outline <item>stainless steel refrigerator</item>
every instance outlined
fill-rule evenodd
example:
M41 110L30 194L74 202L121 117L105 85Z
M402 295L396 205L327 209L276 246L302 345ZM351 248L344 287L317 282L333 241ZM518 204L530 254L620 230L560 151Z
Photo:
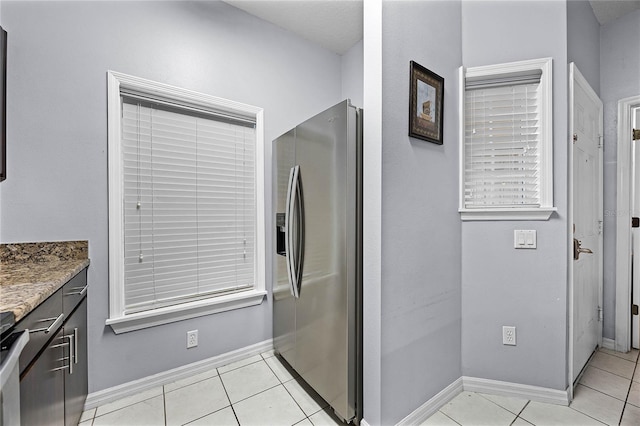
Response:
M278 138L274 142L276 252L274 256L275 279L273 288L274 336L275 351L328 403L342 420L359 422L361 416L361 379L362 219L361 185L362 179L362 111L345 100L308 120Z

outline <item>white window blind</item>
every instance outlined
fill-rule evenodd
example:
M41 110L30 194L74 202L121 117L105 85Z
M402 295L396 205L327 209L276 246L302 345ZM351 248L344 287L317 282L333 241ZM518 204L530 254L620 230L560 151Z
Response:
M468 209L500 207L539 207L541 203L540 196L541 179L540 166L541 158L540 154L541 148L539 82L532 82L530 78L527 82L505 82L490 84L467 85L465 93L464 184L464 207Z
M128 314L252 288L256 280L256 182L255 127L243 121L188 111L123 97L122 110L122 131L124 250L124 313Z

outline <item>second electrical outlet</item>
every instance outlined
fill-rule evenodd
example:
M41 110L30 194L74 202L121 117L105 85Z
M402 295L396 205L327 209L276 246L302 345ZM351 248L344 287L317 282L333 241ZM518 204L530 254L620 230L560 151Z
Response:
M516 327L514 326L504 326L502 327L503 331L503 345L516 345Z
M198 330L187 331L187 348L197 347L198 343Z

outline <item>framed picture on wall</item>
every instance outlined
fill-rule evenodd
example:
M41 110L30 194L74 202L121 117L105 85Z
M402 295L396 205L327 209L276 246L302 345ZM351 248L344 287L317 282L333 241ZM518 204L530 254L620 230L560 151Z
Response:
M413 61L410 61L410 94L409 117L409 136L421 139L438 144L443 144L443 110L444 78Z

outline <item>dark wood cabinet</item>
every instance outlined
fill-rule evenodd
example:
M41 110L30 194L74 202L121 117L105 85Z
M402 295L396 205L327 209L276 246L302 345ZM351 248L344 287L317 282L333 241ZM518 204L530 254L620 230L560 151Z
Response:
M64 333L68 341L74 342L66 348L69 354L69 364L70 368L66 370L65 375L64 390L65 412L65 425L77 425L83 411L86 398L88 392L87 367L87 299L85 297L64 325Z
M45 425L60 424L64 416L64 363L63 355L64 341L63 332L61 328L47 344L43 352L37 357L37 361L28 368L20 381L20 402L21 406L20 415L22 425Z
M26 425L77 425L83 411L88 390L87 331L86 269L68 282L16 325L17 330L30 329L30 340L20 358L20 386L21 424Z

